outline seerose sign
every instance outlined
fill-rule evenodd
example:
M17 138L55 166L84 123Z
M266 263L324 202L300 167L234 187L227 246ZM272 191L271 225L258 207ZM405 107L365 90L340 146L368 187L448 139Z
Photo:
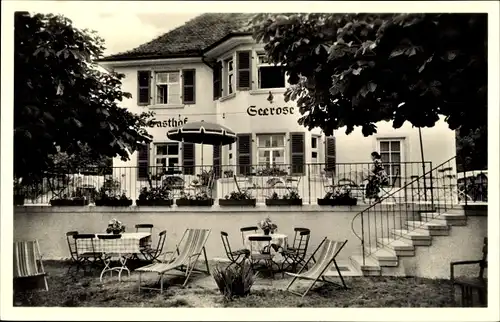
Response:
M252 105L247 108L247 114L251 116L255 116L260 115L258 116L278 115L283 115L294 114L294 107L273 107L257 108L256 106Z
M179 119L171 118L167 120L159 121L155 121L148 125L151 127L161 127L168 128L181 126L187 123L188 122L188 118L186 117L183 119Z

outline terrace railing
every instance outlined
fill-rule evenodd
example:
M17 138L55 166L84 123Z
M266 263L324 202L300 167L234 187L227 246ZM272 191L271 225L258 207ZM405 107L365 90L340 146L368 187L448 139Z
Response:
M325 194L332 191L337 187L350 186L353 197L358 198L358 204L364 203L364 192L372 163L356 163L338 163L333 166L321 163L297 165L282 164L273 166L264 165L238 165L192 166L181 167L177 166L119 167L72 169L55 169L38 180L33 180L28 184L15 188L15 194L24 195L26 204L48 204L53 198L62 198L83 197L93 203L102 189L113 195L123 195L134 200L138 199L141 189L153 187L167 187L174 199L183 194L194 194L204 191L214 199L223 198L239 188L247 191L260 202L274 194L282 196L293 190L297 192L305 204L316 204L318 199L324 198ZM419 183L408 187L404 191L399 189L413 177L422 175L425 170L431 168L431 162L399 162L384 164L392 186L384 188L386 192L400 190L398 194L394 194L393 202L424 200L431 198L429 189Z

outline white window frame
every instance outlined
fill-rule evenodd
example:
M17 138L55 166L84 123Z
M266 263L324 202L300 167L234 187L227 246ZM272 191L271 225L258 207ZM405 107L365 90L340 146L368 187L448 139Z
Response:
M236 78L235 67L235 61L233 56L229 57L223 61L224 63L225 76L224 87L223 91L224 91L225 96L231 95L231 94L235 93ZM232 66L232 70L229 69L230 65L231 62ZM232 91L229 91L231 87ZM232 80L230 80L231 78L232 75Z
M256 134L257 142L257 163L258 167L268 166L265 163L260 161L260 151L270 151L270 156L269 165L270 167L279 166L285 166L287 161L286 155L287 151L287 141L285 133L260 133ZM283 153L283 163L277 163L273 162L273 155L275 151L277 152L279 151ZM271 136L271 146L269 147L261 146L261 141L264 136ZM283 138L283 145L274 147L272 146L273 138L279 136Z
M396 180L395 187L400 187L403 181L404 175L405 177L404 170L404 145L405 141L404 138L377 138L377 145L380 156L384 153L389 153L389 171L386 170L389 180L389 185L392 186L394 179L395 175L395 171L393 169L394 166L392 158L393 158L393 153L399 153L400 157L399 174L398 173L399 180ZM382 151L381 147L383 142L389 142L389 151ZM392 151L392 142L399 142L399 147L400 147L399 151ZM386 165L382 159L384 166Z
M262 52L256 52L257 60L256 68L257 70L257 89L267 89L271 90L272 89L276 89L285 88L286 86L286 78L284 74L283 77L283 87L267 88L262 88L261 85L261 73L260 68L263 67L277 67L281 65L276 65L267 62L263 63L261 63L261 59L259 59L263 56L266 57L266 54Z
M154 142L153 145L153 155L151 159L154 163L152 166L154 167L154 174L161 174L163 171L163 166L160 162L159 164L157 160L165 158L166 160L166 164L164 167L166 171L169 167L169 159L177 159L177 163L176 167L181 167L182 163L181 156L181 148L180 143L176 142ZM171 154L173 155L165 154L157 154L157 148L160 146L167 146L170 145L177 145L177 155ZM168 153L168 147L167 150Z
M160 105L182 105L182 91L181 70L158 70L154 72L154 85L155 97L154 95L155 104ZM170 85L178 85L179 92L178 101L174 102L170 102L170 97L167 92L167 102L159 102L159 95L158 86L160 85L167 85L167 88L170 88ZM163 73L173 74L177 74L178 78L178 82L170 82L170 76L168 76L169 80L166 82L158 82L158 75ZM170 92L170 89L167 90Z
M320 135L314 135L314 133L311 137L310 151L311 155L311 163L315 165L313 165L311 170L311 174L316 175L320 174L320 169L322 167L318 164L320 164L321 157L320 153L321 137ZM316 147L314 148L312 143L315 138L316 142ZM316 152L316 160L314 160L312 154Z

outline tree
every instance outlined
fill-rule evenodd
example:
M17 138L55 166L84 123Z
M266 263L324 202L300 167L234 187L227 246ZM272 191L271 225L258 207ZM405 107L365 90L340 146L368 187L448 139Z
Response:
M456 133L457 159L457 171L461 172L463 171L480 170L484 170L488 168L488 154L487 131L487 126L485 125L475 130L471 130L467 135Z
M451 129L459 129L464 135L487 123L487 14L347 14L312 13L308 14L257 14L251 23L254 39L264 43L268 58L272 63L281 64L288 75L291 86L285 94L285 100L295 100L302 115L298 122L309 129L320 127L328 136L336 129L345 126L347 135L357 126L362 127L362 133L366 136L376 133L376 123L383 120L392 122L394 128L399 128L407 121L417 127L433 127L442 114Z
M129 154L136 150L139 144L148 143L152 139L145 129L153 113L134 114L117 104L124 98L130 98L132 94L121 91L121 80L125 75L100 70L94 61L103 55L103 40L94 32L74 28L70 20L62 16L37 14L33 15L26 12L15 12L14 110L14 177L38 177L47 171L52 171L60 153L72 159L84 153L89 160L99 160L103 157L120 157L125 160L129 159Z

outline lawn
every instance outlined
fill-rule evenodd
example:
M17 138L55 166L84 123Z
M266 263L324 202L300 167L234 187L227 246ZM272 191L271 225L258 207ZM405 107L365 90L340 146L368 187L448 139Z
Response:
M119 284L116 274L112 277L106 276L101 284L96 270L95 276L83 276L81 271L77 274L73 271L67 274L68 264L61 262L47 261L44 268L48 273L49 292L37 291L14 294L14 306L73 307L269 307L273 308L288 307L421 307L455 307L451 284L446 280L437 280L418 278L388 277L345 277L349 290L342 290L320 283L304 298L283 291L290 279L277 274L275 280L258 276L249 296L228 301L220 294L212 276L196 274L186 288L180 287L182 279L174 276L166 278L164 294L154 291L143 291L139 294L137 287L138 274L133 272L129 278L125 276ZM154 284L157 279L155 274L145 274L142 280ZM303 284L297 287L298 291L305 288Z

